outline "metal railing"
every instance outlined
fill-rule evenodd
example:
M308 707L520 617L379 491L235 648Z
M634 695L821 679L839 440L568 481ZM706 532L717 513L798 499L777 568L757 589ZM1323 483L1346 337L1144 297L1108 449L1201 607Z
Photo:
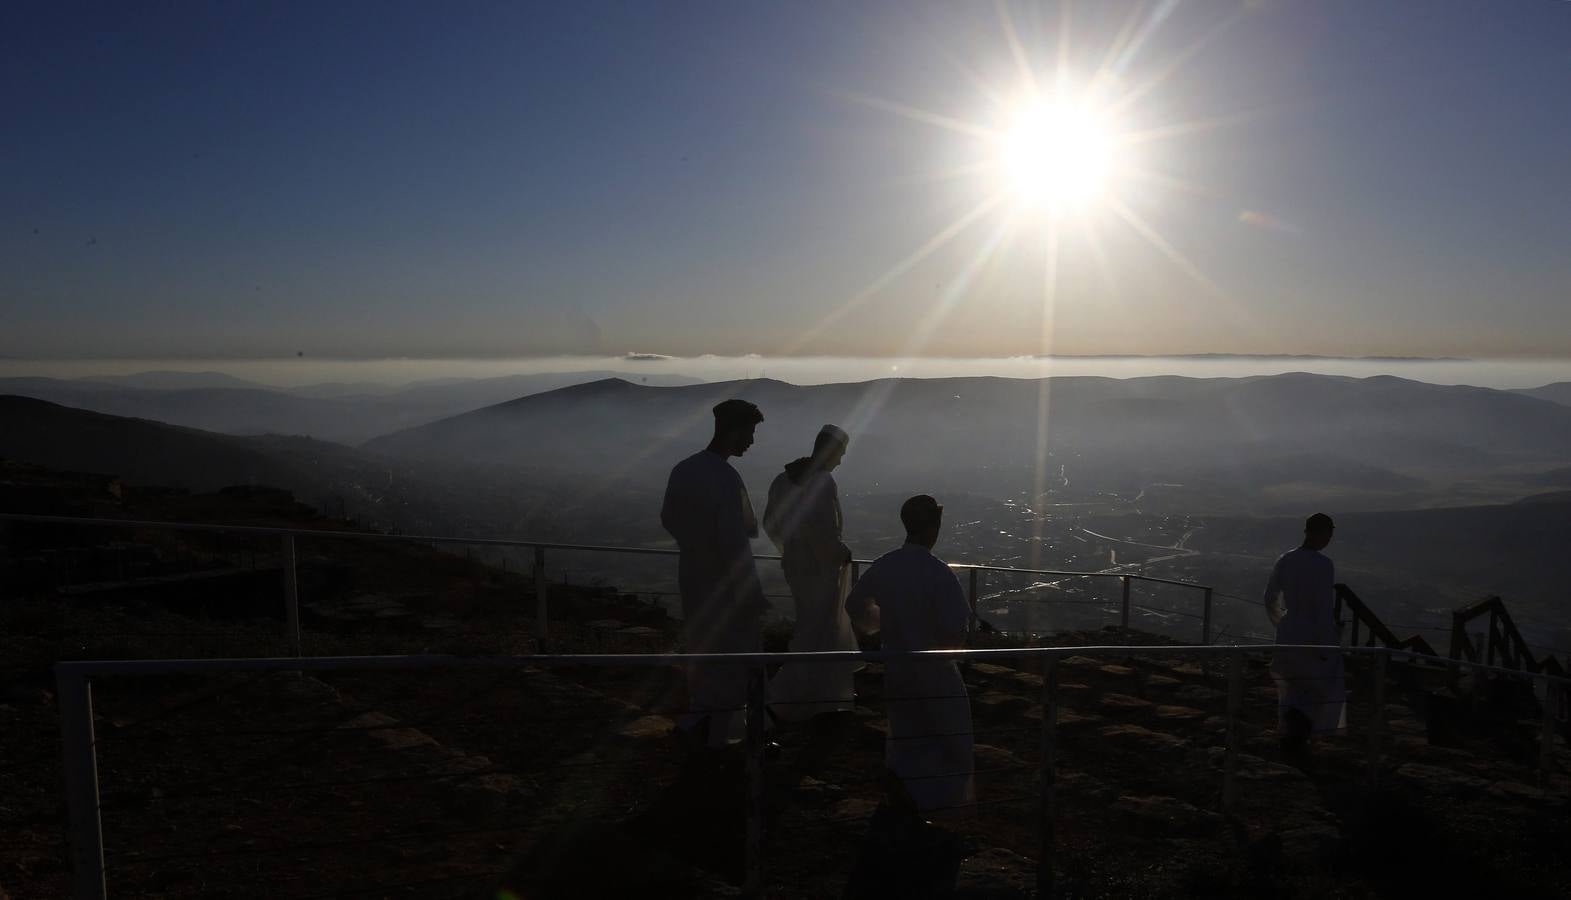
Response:
M1492 666L1499 657L1508 667L1523 669L1531 673L1544 672L1551 675L1562 675L1565 667L1550 653L1540 660L1527 642L1500 597L1491 596L1473 605L1454 611L1450 649L1452 657L1478 661L1477 649L1468 641L1466 627L1469 622L1488 614L1487 634L1479 636L1485 639L1483 661Z
M550 638L549 590L546 578L546 553L553 551L676 557L678 549L573 544L530 540L358 532L278 527L0 513L0 522L8 522L96 527L139 528L233 534L279 538L283 569L284 633L295 656L301 655L299 607L297 537L533 549L533 573L537 638L542 644ZM950 569L966 573L967 596L971 611L967 634L975 632L979 621L977 612L981 575L992 573L1059 578L1116 578L1121 582L1120 627L1129 628L1132 607L1131 587L1134 582L1182 587L1203 592L1199 640L1200 644L1212 643L1214 588L1202 584L1135 573L1021 568L951 561ZM853 582L870 559L851 560ZM755 554L755 560L780 561L777 554Z
M1333 617L1340 625L1343 621L1342 613L1345 607L1350 613L1350 643L1354 646L1360 645L1360 625L1367 630L1367 646L1374 646L1377 641L1382 645L1393 649L1408 650L1432 656L1436 655L1431 646L1422 636L1415 634L1404 640L1397 637L1348 585L1339 583L1334 586L1334 598Z
M1490 596L1474 604L1455 610L1452 614L1448 658L1495 665L1498 658L1508 668L1519 669L1531 674L1564 675L1565 668L1551 651L1539 658L1519 629L1500 596ZM1333 616L1340 625L1344 608L1350 612L1350 643L1355 646L1361 643L1360 625L1365 628L1364 646L1382 645L1395 650L1407 650L1434 657L1440 656L1423 636L1415 633L1402 640L1347 584L1336 584ZM1487 615L1487 632L1477 635L1478 646L1468 639L1467 625L1472 621Z
M1224 658L1227 662L1227 700L1219 802L1222 814L1232 814L1238 801L1238 769L1243 739L1240 720L1247 655L1255 653L1303 650L1374 657L1374 698L1368 709L1366 777L1371 787L1379 780L1387 748L1385 686L1387 671L1393 659L1435 665L1434 657L1381 647L1341 647L1313 645L1241 645L1233 646L1087 646L946 650L911 653L830 651L804 653L536 655L496 657L409 656L133 660L61 662L55 667L66 780L73 897L79 900L103 900L107 895L103 824L94 723L92 680L107 676L146 676L194 673L477 670L548 670L559 667L667 667L682 663L731 663L747 671L745 761L745 839L742 852L744 889L756 896L764 882L765 715L765 666L778 663L820 665L914 659L952 660L979 663L996 660L1033 660L1042 671L1039 742L1040 792L1032 797L1008 797L994 802L1033 802L1039 805L1037 883L1044 892L1053 886L1053 827L1060 696L1059 668L1073 657L1117 656L1134 657ZM1544 698L1538 764L1541 787L1549 790L1554 765L1557 695L1571 687L1571 679L1463 661L1442 661L1440 665L1466 668L1475 674L1528 680L1538 685Z

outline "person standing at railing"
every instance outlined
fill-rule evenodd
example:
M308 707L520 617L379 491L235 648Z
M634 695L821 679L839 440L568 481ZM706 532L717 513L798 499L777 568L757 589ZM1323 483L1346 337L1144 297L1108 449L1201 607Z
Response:
M892 659L885 662L884 691L889 727L886 743L886 764L903 785L906 796L920 813L957 812L974 804L972 719L966 687L954 661L942 659ZM907 533L905 544L874 561L850 590L845 606L854 624L866 633L881 632L884 651L903 652L963 647L970 609L961 585L946 563L932 553L942 526L942 507L929 495L917 495L905 501L899 514Z
M1302 546L1281 556L1274 565L1265 590L1264 605L1276 630L1276 644L1340 645L1333 611L1335 600L1334 562L1322 552L1332 540L1335 525L1329 516L1319 512L1307 518ZM1279 736L1284 754L1299 755L1306 750L1312 735L1339 731L1346 728L1344 672L1340 653L1335 650L1296 649L1275 651L1270 668L1279 694Z
M768 608L754 562L750 540L758 535L757 523L744 482L727 460L743 454L752 445L756 426L764 420L757 406L739 399L728 399L714 406L714 434L707 448L677 463L671 472L661 511L662 526L676 539L679 550L679 581L686 648L690 652L745 652L761 650L762 619ZM689 748L718 748L745 735L747 667L728 663L689 663L686 670L690 709L677 724Z
M851 552L842 540L842 515L833 470L839 466L848 447L849 434L835 425L824 425L815 438L812 456L795 459L771 482L763 527L782 555L782 568L793 597L796 613L791 652L857 650L857 642L843 603ZM853 663L841 664L785 664L769 684L770 713L780 721L803 721L815 715L854 710Z

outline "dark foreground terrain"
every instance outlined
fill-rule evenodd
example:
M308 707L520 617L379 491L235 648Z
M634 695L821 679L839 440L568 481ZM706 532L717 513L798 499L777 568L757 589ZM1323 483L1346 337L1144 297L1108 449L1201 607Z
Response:
M108 880L112 897L441 897L726 896L739 892L745 834L741 758L690 765L672 742L672 713L686 702L678 669L660 668L506 669L103 677L94 688ZM1371 672L1355 663L1349 735L1323 742L1310 764L1286 766L1274 751L1275 694L1259 658L1246 671L1234 815L1220 815L1227 679L1223 667L1149 653L1083 651L1060 663L1056 798L1050 829L1055 893L1067 897L1397 897L1429 892L1551 897L1571 894L1568 752L1561 737L1547 793L1537 783L1537 703L1499 690L1492 703L1470 700L1489 686L1450 683L1444 671L1392 666L1385 701L1387 728L1377 788L1367 787ZM771 896L1031 896L1042 856L1041 673L1034 661L969 667L980 803L974 815L948 824L953 837L892 848L878 824L884 720L877 665L858 675L858 711L780 732L781 754L765 763L763 870ZM57 716L49 667L58 658L261 655L281 652L267 546L131 533L56 532L48 543L12 525L6 541L11 565L70 545L81 568L112 543L123 557L208 574L221 589L182 589L179 609L127 580L6 595L0 632L5 697L0 706L0 891L17 900L68 892ZM532 649L532 587L527 578L424 546L317 541L301 554L306 653L520 653ZM552 585L554 650L652 652L676 645L675 624L647 600L600 588ZM258 523L348 528L267 496L121 496L110 506L126 514L191 516L201 508ZM1056 645L1154 643L1138 631L1057 634Z

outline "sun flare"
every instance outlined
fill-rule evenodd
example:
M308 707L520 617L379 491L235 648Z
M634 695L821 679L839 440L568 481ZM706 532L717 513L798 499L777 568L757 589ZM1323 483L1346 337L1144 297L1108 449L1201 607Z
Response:
M1079 210L1106 194L1117 168L1117 142L1107 118L1085 102L1053 99L1021 103L999 141L999 169L1006 193L1027 207Z
M906 340L906 354L918 355L981 279L973 277L1005 253L1040 252L1041 353L1051 353L1062 281L1088 264L1111 286L1124 262L1110 259L1110 244L1131 235L1212 297L1226 299L1224 292L1147 211L1169 203L1174 195L1210 196L1208 187L1172 171L1163 145L1245 120L1251 113L1179 119L1159 104L1159 90L1248 12L1247 5L1220 19L1177 51L1153 56L1153 42L1177 5L1173 0L1137 5L1109 43L1098 52L1093 42L1072 34L1068 3L1061 3L1058 27L1041 19L1022 31L1006 3L996 4L1001 31L1000 54L1014 63L1012 75L996 64L976 65L946 48L942 54L976 90L978 106L929 108L902 100L852 91L836 91L843 99L947 134L935 168L900 175L902 183L956 183L975 191L975 205L958 204L952 218L871 278L788 347L794 353L953 245L975 239L974 248ZM1097 55L1103 61L1089 68L1083 65ZM1252 214L1245 222L1265 221Z

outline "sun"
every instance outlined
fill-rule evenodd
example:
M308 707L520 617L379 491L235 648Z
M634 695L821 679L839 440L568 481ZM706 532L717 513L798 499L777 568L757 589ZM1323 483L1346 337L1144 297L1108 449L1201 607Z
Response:
M1109 119L1088 101L1064 98L1034 98L1016 105L1008 125L998 139L997 169L1003 183L1000 188L1018 204L1031 208L1082 212L1107 193L1119 166L1117 134Z
M897 173L899 183L939 185L947 198L974 191L974 203L960 203L951 218L926 235L788 345L790 353L807 346L846 317L964 239L977 238L976 246L905 340L906 355L920 354L951 314L1005 253L1029 252L1031 264L1040 263L1042 354L1050 353L1062 286L1089 261L1111 288L1117 274L1111 261L1112 241L1152 250L1215 299L1230 298L1146 212L1182 199L1216 201L1218 192L1170 168L1185 157L1168 157L1163 145L1250 120L1256 111L1178 119L1160 103L1166 85L1227 30L1250 14L1251 4L1239 4L1175 51L1156 40L1178 4L1173 0L1138 4L1105 47L1071 33L1070 3L1062 2L1058 26L1034 17L1029 29L1018 28L1008 3L996 3L1002 39L997 60L977 62L946 49L941 54L975 90L978 105L930 108L897 99L845 90L834 91L843 99L944 133L946 143L934 151L934 169ZM1084 65L1098 56L1102 61L1090 69Z

